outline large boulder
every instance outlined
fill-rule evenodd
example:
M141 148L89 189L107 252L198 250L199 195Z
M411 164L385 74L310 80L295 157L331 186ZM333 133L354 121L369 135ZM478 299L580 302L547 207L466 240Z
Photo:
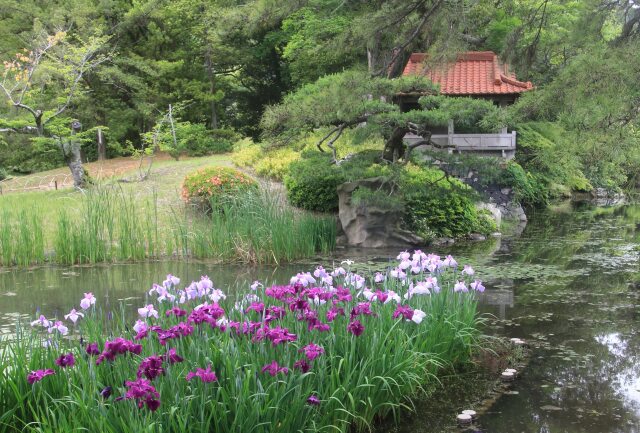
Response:
M361 186L374 190L382 189L388 191L388 184L383 177L376 177L342 184L337 187L339 202L339 222L342 234L339 238L340 243L350 246L355 246L368 248L416 246L425 244L423 239L411 232L400 227L402 219L402 211L397 209L388 209L378 206L360 204L356 206L352 201L352 193Z

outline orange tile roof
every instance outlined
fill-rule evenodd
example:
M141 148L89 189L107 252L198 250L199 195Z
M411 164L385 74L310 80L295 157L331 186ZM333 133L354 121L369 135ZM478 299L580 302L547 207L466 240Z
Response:
M518 81L514 74L510 73L507 66L500 64L496 54L490 51L466 52L459 54L455 63L425 70L424 60L426 55L422 53L412 53L403 71L403 75L423 74L440 86L440 93L448 95L482 95L505 94L516 94L533 89L532 83Z

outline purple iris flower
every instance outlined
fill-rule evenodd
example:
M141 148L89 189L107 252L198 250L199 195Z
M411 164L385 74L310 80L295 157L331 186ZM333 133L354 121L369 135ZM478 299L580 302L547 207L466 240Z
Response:
M413 316L413 310L408 306L398 305L394 313L393 314L393 318L395 319L401 316L402 316L407 320L411 320Z
M323 348L322 347L312 343L312 344L307 345L298 351L300 352L304 352L306 357L310 361L312 361L323 354L325 352Z
M85 348L87 354L92 356L101 354L100 353L100 351L98 347L97 343L90 343L86 346L86 350Z
M119 337L113 340L105 342L105 347L103 351L96 360L96 365L100 365L105 359L109 361L113 361L117 355L132 353L138 355L142 352L142 347L140 344L136 344L131 341Z
M197 368L195 372L188 372L185 380L190 381L196 377L200 378L203 383L208 383L213 382L218 380L216 374L211 369L211 364L205 369Z
M320 405L320 400L317 396L312 394L308 397L307 402L309 405L318 406Z
M347 327L348 331L356 336L360 336L364 331L364 327L360 321L356 320L351 320Z
M111 386L107 386L100 391L100 394L103 399L108 399L110 396L112 392L112 388Z
M153 412L160 407L159 394L147 379L140 378L135 381L126 381L125 384L128 388L128 389L125 395L125 399L132 399L136 400L138 407L141 408L145 406Z
M262 313L263 312L265 308L265 304L261 302L253 302L245 311L245 313L249 313L250 311L254 311L260 313Z
M58 358L55 360L55 364L63 368L70 367L72 367L75 363L75 359L72 353L68 353L62 355Z
M328 322L332 322L339 315L345 316L345 312L343 308L339 307L332 307L331 309L327 311L326 316L326 318Z
M164 358L169 364L171 364L183 362L184 359L181 356L177 355L176 350L175 348L171 348L165 353Z
M165 371L163 367L162 368L163 361L161 357L157 355L153 355L144 359L140 364L137 373L138 378L146 377L147 379L152 380L161 375L164 375Z
M174 314L177 318L178 317L186 316L187 313L188 312L176 306L173 307L165 312L166 317L168 317Z
M48 369L44 370L39 370L31 371L27 376L27 383L32 384L41 380L45 377L50 375L54 375L55 373L56 372L52 369Z
M310 370L310 366L307 361L306 359L300 359L294 363L294 369L299 369L302 373L306 373Z
M278 373L282 373L286 375L289 371L288 367L283 367L279 366L277 362L275 360L271 362L271 363L264 366L263 367L261 371L266 372L272 376L275 377Z
M359 315L374 315L373 311L371 311L371 303L369 302L361 302L363 303L358 303L356 307L353 308L350 314L350 318L353 319L353 318L358 316Z

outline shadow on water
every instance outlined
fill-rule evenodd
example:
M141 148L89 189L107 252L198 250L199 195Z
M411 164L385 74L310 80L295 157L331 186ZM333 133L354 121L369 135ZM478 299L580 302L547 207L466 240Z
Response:
M480 431L492 433L640 433L640 215L640 206L597 208L586 205L564 205L533 215L521 236L428 249L439 254L454 254L460 263L471 263L487 287L481 309L495 317L487 331L499 335L525 338L533 345L533 352L529 367L515 385L516 392L503 395L479 421ZM283 282L299 271L311 270L320 262L327 267L347 257L378 268L398 253L394 250L344 250L325 260L318 258L305 264L259 268L176 261L71 268L47 267L30 270L6 270L0 272L0 334L11 334L18 320L31 321L36 312L60 318L83 297L84 292L92 291L106 308L124 302L132 312L145 301L145 294L154 282L161 282L168 272L180 276L184 284L208 274L216 286L230 292L239 289L245 291L253 280ZM398 431L433 432L443 430L429 425L429 418L420 415L439 409L418 407L417 414L404 422ZM457 408L451 403L451 421ZM464 388L453 388L452 393L462 393Z

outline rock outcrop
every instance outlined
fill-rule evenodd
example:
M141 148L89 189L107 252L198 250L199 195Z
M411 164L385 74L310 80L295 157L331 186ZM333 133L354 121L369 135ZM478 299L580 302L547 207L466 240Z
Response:
M375 190L388 188L383 177L377 177L342 184L338 187L339 207L339 222L341 233L337 242L344 245L370 248L391 247L402 247L424 245L424 240L413 233L400 227L402 216L402 211L397 209L388 209L378 206L366 205L355 205L352 201L352 194L360 186Z

